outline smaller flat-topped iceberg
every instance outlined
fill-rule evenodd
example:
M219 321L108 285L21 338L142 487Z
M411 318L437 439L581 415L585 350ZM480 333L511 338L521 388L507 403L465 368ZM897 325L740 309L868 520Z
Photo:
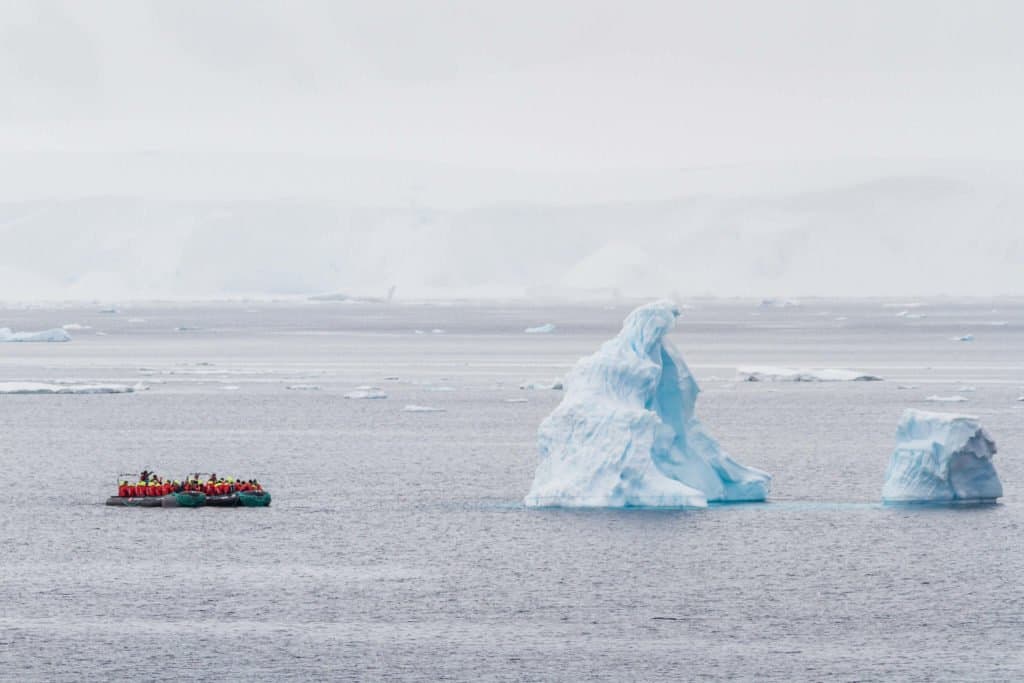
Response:
M14 332L9 328L0 328L0 342L66 342L71 341L71 337L65 329L57 328L35 332Z
M740 367L737 371L737 379L741 381L754 382L833 382L856 381L882 381L882 377L862 372L840 369L822 369L818 370L804 369L795 369L776 367Z
M537 433L540 458L533 483L524 503L531 507L706 507L709 502L765 501L772 477L765 472L732 461L694 415L699 388L684 359L667 337L679 314L678 307L667 299L643 306L630 313L617 336L603 344L597 352L578 361L565 382L566 393L559 406L542 422Z
M993 502L1003 494L1002 486L991 460L997 449L994 442L975 417L910 409L904 412L897 431L897 445L890 459L882 494L885 503L948 503Z

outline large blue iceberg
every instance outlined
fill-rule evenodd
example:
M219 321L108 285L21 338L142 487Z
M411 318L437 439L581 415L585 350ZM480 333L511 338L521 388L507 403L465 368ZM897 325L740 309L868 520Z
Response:
M995 443L974 417L909 409L904 412L897 431L897 446L891 457L885 478L882 497L888 503L933 502L947 503L970 502L992 502L1003 494L1002 486L992 462L996 449Z
M739 464L726 455L693 414L699 388L680 353L665 336L674 326L680 310L670 301L660 301L637 308L625 320L621 332L590 356L580 359L567 378L563 401L541 424L538 434L540 462L525 502L528 506L600 507L706 507L709 501L762 501L767 497L772 476L762 471Z

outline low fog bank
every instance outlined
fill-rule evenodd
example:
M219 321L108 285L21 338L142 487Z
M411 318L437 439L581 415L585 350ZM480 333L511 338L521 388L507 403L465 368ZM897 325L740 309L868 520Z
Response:
M399 187L377 193L367 189L363 202L341 183L334 199L328 186L287 198L222 197L104 196L0 202L0 299L9 300L216 298L303 296L337 292L384 297L393 284L400 299L522 297L595 298L621 296L895 296L1024 294L1020 265L1024 260L1024 176L1020 166L1007 165L954 169L933 166L868 172L862 167L832 167L829 174L807 165L798 169L766 166L610 176L564 176L562 185L534 176L534 186L472 193L488 199L477 207L452 201L466 175L433 173L433 184L423 197Z

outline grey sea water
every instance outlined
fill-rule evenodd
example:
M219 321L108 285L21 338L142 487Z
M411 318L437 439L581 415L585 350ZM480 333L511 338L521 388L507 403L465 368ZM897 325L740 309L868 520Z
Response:
M529 511L519 504L534 474L536 426L561 398L558 391L519 389L525 381L551 381L616 331L630 305L358 305L333 303L137 304L106 314L97 306L3 309L0 325L29 330L79 323L71 343L0 344L0 381L103 381L149 386L134 394L0 397L0 680L209 679L697 680L735 678L766 680L1018 680L1024 677L1024 401L1024 301L943 299L904 309L875 301L806 301L799 307L776 308L747 301L694 301L672 336L704 387L697 413L734 458L775 474L771 502L691 511ZM897 422L905 406L978 414L999 445L996 463L1007 493L999 505L959 509L882 508L877 501ZM147 467L177 477L192 469L259 477L275 496L271 509L148 510L105 507L118 473ZM883 383L737 383L738 365L852 368L882 375ZM384 400L350 400L343 395L363 384L386 391ZM960 394L970 400L957 404L928 404L925 397ZM551 322L558 328L550 335L525 335L523 328ZM444 412L404 413L407 404L444 408Z

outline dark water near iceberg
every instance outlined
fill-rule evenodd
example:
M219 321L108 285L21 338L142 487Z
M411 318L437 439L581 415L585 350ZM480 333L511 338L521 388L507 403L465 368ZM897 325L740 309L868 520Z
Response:
M615 331L629 307L426 306L318 304L136 305L108 315L95 307L2 310L0 324L25 331L76 323L92 326L65 344L0 344L0 380L147 383L149 391L121 395L0 396L0 465L7 493L0 501L0 680L180 679L182 669L213 680L261 676L271 679L680 680L739 678L766 680L1018 680L1024 677L1024 401L1024 301L941 300L909 311L928 317L911 318L879 302L810 301L797 308L758 307L756 302L695 302L673 335L704 387L698 414L734 457L776 475L770 503L695 511L527 511L519 503L533 477L535 427L560 399L558 391L519 390L524 381L550 381ZM877 503L898 419L904 406L978 414L1000 447L995 461L1007 494L999 506L960 508L884 508ZM117 474L147 466L178 476L192 469L259 476L275 494L271 509L142 510L104 507ZM887 378L871 383L735 383L735 368L747 365L854 368ZM387 400L347 400L342 394L367 383L384 389ZM559 326L551 335L524 335L523 328L549 322ZM958 393L967 403L935 404L922 399ZM443 408L445 412L403 413L408 403Z

